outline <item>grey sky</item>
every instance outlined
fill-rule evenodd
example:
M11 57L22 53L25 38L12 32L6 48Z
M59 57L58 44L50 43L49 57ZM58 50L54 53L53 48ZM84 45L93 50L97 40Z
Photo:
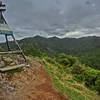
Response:
M44 36L56 36L54 35L61 37L78 37L91 35L95 35L99 36L100 34L100 0L7 0L7 11L5 14L5 16L11 27L16 33L17 38L18 37L29 36L39 35L37 34Z

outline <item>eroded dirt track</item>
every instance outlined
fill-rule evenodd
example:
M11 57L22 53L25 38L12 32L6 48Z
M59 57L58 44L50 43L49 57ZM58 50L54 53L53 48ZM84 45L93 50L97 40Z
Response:
M60 93L55 89L54 88L52 84L51 78L48 75L44 69L43 64L40 62L36 60L33 60L30 68L24 68L24 71L19 72L14 74L13 76L11 75L6 74L2 75L1 74L2 78L0 76L1 81L0 86L1 84L0 89L0 100L68 100L67 97L68 96L65 96Z

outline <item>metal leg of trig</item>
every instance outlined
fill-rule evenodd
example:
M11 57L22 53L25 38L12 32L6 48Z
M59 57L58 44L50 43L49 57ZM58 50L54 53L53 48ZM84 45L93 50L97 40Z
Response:
M15 38L13 34L11 35L14 41L18 48L21 52L22 55L25 60L25 62L27 62L26 58L21 48Z
M11 49L9 45L8 38L7 36L9 35L5 34L6 42L8 51L11 51Z

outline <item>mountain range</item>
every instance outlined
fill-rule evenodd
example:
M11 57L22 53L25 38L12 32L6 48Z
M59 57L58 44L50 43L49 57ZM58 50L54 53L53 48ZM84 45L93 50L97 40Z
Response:
M50 56L53 56L59 54L64 53L68 55L71 55L79 57L82 61L84 63L88 64L88 65L93 67L96 68L100 69L100 37L93 36L89 37L75 38L60 38L56 37L46 38L40 36L36 36L34 37L26 38L18 41L21 47L25 53L27 55L38 56L42 56L40 55L46 54ZM11 41L11 48L17 49L16 48L16 47ZM4 48L5 48L4 44L1 44L1 47Z
M59 53L76 54L76 55L92 51L98 49L100 49L100 37L92 36L94 37L86 37L75 39L77 38L64 38L60 39L62 38L53 37L49 38L45 38L40 36L34 36L36 37L26 38L19 41L19 42L22 47L23 48L27 47L24 45L28 45L26 46L30 48L28 49L33 48L37 48L41 51L43 52L43 51L52 54L50 53L54 54Z

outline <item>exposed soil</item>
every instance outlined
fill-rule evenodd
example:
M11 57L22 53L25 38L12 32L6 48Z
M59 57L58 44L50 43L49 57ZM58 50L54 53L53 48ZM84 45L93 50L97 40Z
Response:
M59 92L53 87L51 78L50 78L46 72L43 67L43 64L41 62L34 59L31 65L32 66L28 68L24 68L24 70L20 72L18 72L12 75L8 74L0 74L0 100L69 100L66 98L68 97L64 95Z

